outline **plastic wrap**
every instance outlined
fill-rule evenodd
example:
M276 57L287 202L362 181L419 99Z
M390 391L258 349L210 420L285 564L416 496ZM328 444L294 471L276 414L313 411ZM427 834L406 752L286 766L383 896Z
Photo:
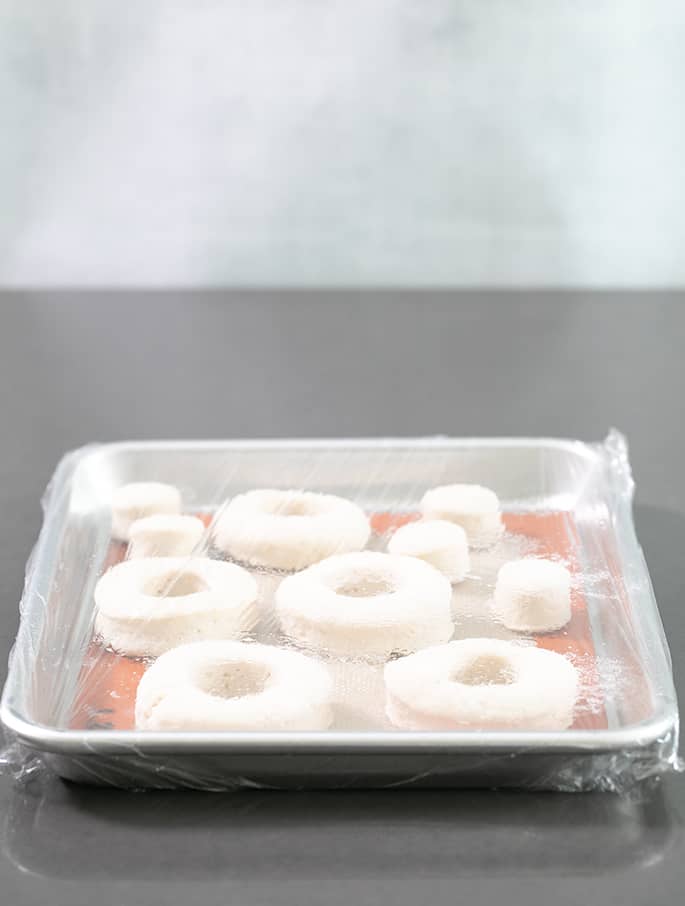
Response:
M677 767L678 716L669 655L646 566L634 533L631 510L633 486L624 438L612 431L604 444L538 439L461 439L124 443L86 447L63 458L45 495L45 523L27 570L20 625L1 708L9 743L1 762L17 776L31 775L48 763L64 777L81 782L133 788L185 787L207 789L306 787L497 786L571 791L593 789L621 791L644 779ZM270 488L331 494L352 502L366 514L371 530L367 542L342 527L340 544L382 553L399 527L420 518L420 501L428 489L452 483L477 483L495 491L501 504L504 533L471 549L467 576L451 587L448 631L437 629L438 641L414 627L409 642L368 647L363 633L341 650L339 642L287 634L274 600L279 585L305 566L292 555L308 544L316 561L326 554L326 536L297 534L283 542L297 571L241 562L257 584L251 619L231 629L213 620L189 624L203 638L233 638L305 654L327 673L330 691L324 696L330 717L318 726L269 715L267 724L238 729L205 728L195 705L187 727L148 729L134 713L138 684L156 657L131 652L131 633L123 640L96 619L95 590L100 578L122 560L151 552L113 537L112 501L118 489L132 482L161 482L179 489L183 513L200 517L206 527L180 559L194 570L198 557L231 562L222 533L228 502L249 491ZM389 706L385 664L432 644L445 642L452 639L495 639L554 652L574 666L579 685L569 725L518 726L516 709L501 726L453 720L410 730L398 724ZM520 558L544 558L563 564L571 574L570 619L561 629L538 632L508 630L492 600L501 565ZM159 607L178 608L196 589L180 589L167 582L153 591ZM350 606L373 608L376 591L363 588L348 593ZM205 694L246 700L258 690L224 691L203 686ZM144 646L160 636L153 619L143 627ZM303 697L314 700L317 690L304 688ZM188 622L178 638L188 643ZM282 698L284 715L294 702Z

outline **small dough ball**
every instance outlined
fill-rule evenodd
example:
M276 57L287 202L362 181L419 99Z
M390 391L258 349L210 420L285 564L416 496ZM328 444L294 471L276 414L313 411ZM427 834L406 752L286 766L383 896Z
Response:
M166 556L181 557L190 555L195 551L206 530L203 521L195 516L175 514L159 514L136 520L131 526L129 532L129 540L128 559L134 559L144 557L159 557Z
M361 550L367 543L370 533L370 523L363 510L350 501L334 495L293 490L256 490L234 497L217 518L214 528L214 544L237 560L251 565L290 571L301 569L335 554Z
M174 730L199 731L314 731L327 729L332 723L332 682L325 665L299 653L261 644L226 641L201 641L178 647L164 654L146 671L138 686L135 711L136 725L139 729L163 731Z
M460 525L442 520L428 520L406 524L398 529L388 543L388 552L392 554L415 557L423 560L442 572L452 583L458 583L464 580L470 568L470 563L467 534Z
M558 653L509 641L485 638L475 638L456 641L424 650L389 663L385 666L386 712L394 726L413 731L478 730L564 730L572 724L578 691L578 672L570 661Z
M496 542L504 531L498 497L492 490L475 484L452 484L434 488L426 492L421 502L421 511L425 519L450 521L462 526L472 547L487 547Z
M508 562L499 569L494 595L496 612L506 627L514 631L529 632L549 632L559 629L568 623L571 617L571 600L570 595L571 577L567 568L560 563L544 559L527 558Z
M178 514L181 510L181 495L179 490L172 485L156 482L137 482L124 485L116 489L112 496L112 536L128 542L131 525L136 521L145 517L157 514Z

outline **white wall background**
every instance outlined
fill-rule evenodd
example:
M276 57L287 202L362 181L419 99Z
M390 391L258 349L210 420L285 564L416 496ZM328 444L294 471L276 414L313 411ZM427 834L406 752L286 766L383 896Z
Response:
M428 284L433 285L673 285L685 283L685 9L677 0L336 0L150 0L119 4L106 0L0 0L0 285Z

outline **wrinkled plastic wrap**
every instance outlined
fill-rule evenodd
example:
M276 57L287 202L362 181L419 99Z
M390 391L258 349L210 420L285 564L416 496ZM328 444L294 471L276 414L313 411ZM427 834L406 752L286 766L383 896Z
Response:
M633 486L624 438L615 431L601 444L535 439L465 439L128 443L86 447L64 457L44 498L45 520L38 544L27 566L20 625L1 708L8 744L0 763L18 777L31 776L48 764L64 777L80 782L135 788L185 787L212 790L248 788L454 786L621 791L646 778L677 768L678 716L668 651L644 559L634 534L631 509ZM180 489L183 513L200 516L206 527L190 557L228 558L216 544L216 527L228 500L259 487L332 493L356 503L368 516L372 530L366 548L383 552L398 527L419 517L419 501L429 488L450 483L477 483L494 489L501 502L505 532L495 542L471 551L468 576L452 588L453 639L490 637L551 650L570 660L581 681L571 724L566 729L546 730L506 727L404 730L391 724L386 708L385 661L408 653L399 651L385 657L307 649L307 654L324 666L332 680L331 723L327 729L274 731L154 730L136 728L135 703L138 683L155 658L124 655L98 637L93 590L102 574L132 554L126 543L112 537L111 497L119 486L140 481L166 482ZM538 556L563 563L571 572L571 620L560 630L543 633L512 632L503 625L491 603L498 570L508 560ZM289 572L245 565L258 585L258 619L242 639L292 650L302 646L284 634L274 607L274 593Z

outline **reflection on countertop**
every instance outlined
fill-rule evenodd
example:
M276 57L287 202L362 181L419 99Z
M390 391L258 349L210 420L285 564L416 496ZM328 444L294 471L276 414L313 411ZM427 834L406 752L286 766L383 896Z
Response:
M115 865L118 879L171 880L278 877L322 877L379 878L392 871L392 877L518 876L556 874L588 876L658 865L683 832L657 781L641 785L631 795L522 793L503 791L294 792L254 791L229 794L190 792L149 792L145 794L75 786L46 775L13 790L6 815L2 851L20 870L49 878L110 879Z

